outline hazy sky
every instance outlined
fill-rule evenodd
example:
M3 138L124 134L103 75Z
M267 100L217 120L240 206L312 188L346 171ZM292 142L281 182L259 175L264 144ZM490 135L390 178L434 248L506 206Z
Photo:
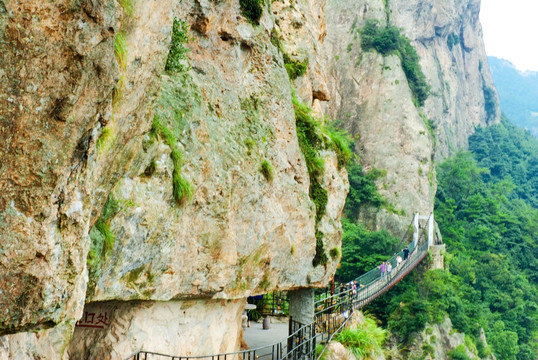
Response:
M510 61L520 70L531 70L538 71L538 23L537 19L538 11L538 0L482 0L480 17L483 29L486 52L488 56L494 56L506 59Z

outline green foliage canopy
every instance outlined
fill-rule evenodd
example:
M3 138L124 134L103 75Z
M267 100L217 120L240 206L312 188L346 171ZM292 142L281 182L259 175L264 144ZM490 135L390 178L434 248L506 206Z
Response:
M532 136L503 120L500 124L477 130L469 140L469 152L461 152L438 166L438 189L435 206L435 215L448 250L445 258L447 270L425 271L424 266L416 269L392 290L367 308L386 322L390 330L405 344L413 339L413 333L424 329L425 324L442 322L448 314L456 331L465 332L476 344L479 355L484 356L488 351L478 339L482 328L494 353L499 359L520 360L536 359L538 352L538 211L536 207L536 165L538 143ZM453 359L464 359L464 352L456 349L448 355ZM346 252L344 247L342 263L346 262Z

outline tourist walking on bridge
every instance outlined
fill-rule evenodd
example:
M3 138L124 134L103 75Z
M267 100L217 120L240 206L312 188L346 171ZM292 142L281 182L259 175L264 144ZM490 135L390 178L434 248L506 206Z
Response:
M379 267L381 275L382 280L384 277L385 279L386 273L386 266L385 261L384 263L383 261Z

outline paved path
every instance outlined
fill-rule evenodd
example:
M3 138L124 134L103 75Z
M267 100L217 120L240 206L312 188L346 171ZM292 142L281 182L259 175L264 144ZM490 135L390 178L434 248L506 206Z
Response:
M288 323L271 323L269 330L264 330L261 323L251 322L251 327L244 330L244 339L247 345L252 349L268 345L274 344L278 342L286 339L288 335Z

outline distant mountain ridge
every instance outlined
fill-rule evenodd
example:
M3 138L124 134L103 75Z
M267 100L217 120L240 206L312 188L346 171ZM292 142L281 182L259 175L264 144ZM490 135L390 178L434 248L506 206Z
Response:
M501 108L511 122L528 130L533 136L538 137L538 72L534 71L519 71L510 61L490 56L488 60L492 76L499 95Z

